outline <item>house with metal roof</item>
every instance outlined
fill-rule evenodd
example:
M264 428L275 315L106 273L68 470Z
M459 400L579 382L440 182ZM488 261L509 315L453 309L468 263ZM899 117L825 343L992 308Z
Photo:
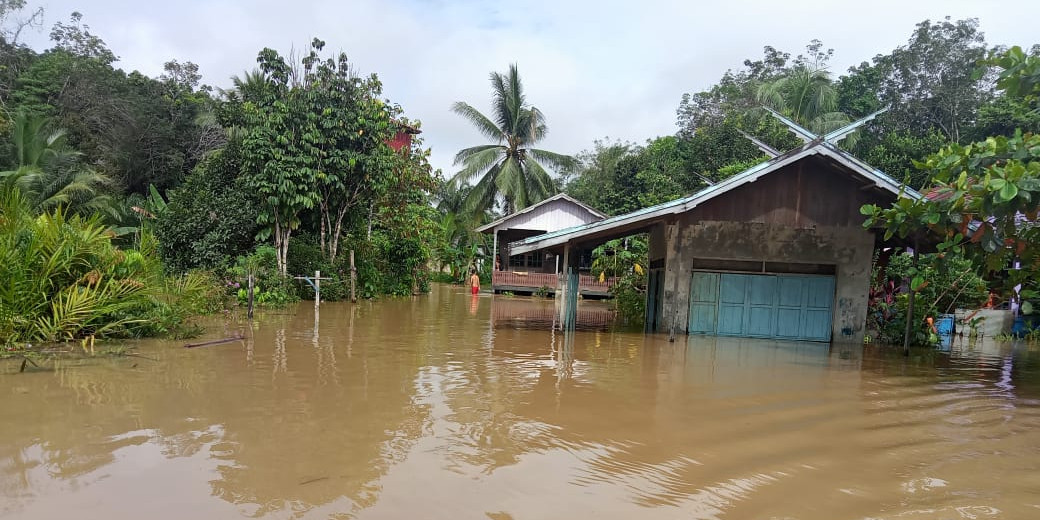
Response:
M589 224L603 220L606 215L566 194L558 194L480 227L474 231L493 235L493 259L492 288L497 292L507 291L532 293L544 288L551 292L556 291L561 265L561 258L553 250L527 249L522 253L510 253L499 245L566 229ZM581 275L579 279L581 293L587 296L607 296L613 279L601 281L586 273ZM591 260L591 255L587 254L583 257L576 258L575 269L587 271Z
M849 154L835 143L870 120L872 116L825 135L816 135L775 113L805 144L783 154L764 149L773 158L687 197L610 218L515 241L508 246L510 256L535 251L551 251L559 255L565 268L574 268L581 253L611 239L648 232L650 249L646 323L647 331L798 340L863 342L873 254L878 239L873 229L864 229L860 207L865 204L889 205L899 197L917 198L921 195ZM561 305L562 323L574 312L576 297Z

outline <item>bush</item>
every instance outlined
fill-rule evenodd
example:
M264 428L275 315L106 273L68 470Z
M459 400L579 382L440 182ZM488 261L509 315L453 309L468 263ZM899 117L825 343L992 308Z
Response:
M254 304L258 306L281 307L300 300L293 280L282 276L278 273L276 252L273 246L266 245L257 247L250 255L238 257L234 266L229 271L229 275L236 281L229 286L235 288L235 295L239 303L243 305L248 304L248 276L252 274L254 281Z
M142 230L138 249L121 249L112 243L113 235L97 217L67 216L62 209L36 216L32 214L17 189L8 187L0 190L0 279L5 281L0 287L0 342L8 344L64 341L89 337L132 337L166 332L185 322L191 315L210 310L219 291L212 275L195 274L180 278L165 277L157 254L155 237Z
M875 266L873 282L868 303L868 326L882 343L902 344L904 338L909 297L903 282L909 278L916 286L911 343L926 344L931 343L932 333L925 323L926 318L951 313L958 308L977 308L984 303L988 295L986 283L978 274L978 270L969 260L951 255L926 254L919 257L918 267L914 269L912 255L902 254L892 257L884 268Z
M167 269L180 273L195 269L214 269L226 267L238 253L252 249L257 228L255 220L259 205L253 192L243 187L237 177L239 166L236 146L229 144L227 148L213 153L199 164L180 187L169 192L169 200L165 208L159 212L155 221L155 231L160 243L160 253Z

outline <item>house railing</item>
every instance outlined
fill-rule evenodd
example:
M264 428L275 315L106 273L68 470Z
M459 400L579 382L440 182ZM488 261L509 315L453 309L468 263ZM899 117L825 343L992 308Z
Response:
M511 287L523 287L536 289L545 287L555 291L559 285L558 275L551 273L537 273L517 271L493 271L492 278L492 285L496 287L506 286ZM602 283L594 275L579 275L579 292L595 292L608 293L616 281L614 277L606 278Z

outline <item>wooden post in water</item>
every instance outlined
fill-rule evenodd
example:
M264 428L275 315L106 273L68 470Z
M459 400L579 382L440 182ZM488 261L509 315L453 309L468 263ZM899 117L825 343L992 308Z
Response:
M350 294L351 302L356 303L356 275L357 271L355 265L355 257L354 250L350 250L349 258L350 260L350 274L351 292Z
M559 305L559 315L560 331L564 330L566 322L566 316L568 292L568 287L570 262L571 245L568 243L564 245L563 263L564 267L567 271L557 278L558 287L555 296L555 304Z
M319 308L320 300L320 270L316 270L314 279L315 299L315 312L317 313Z
M247 275L247 316L250 321L253 317L254 307L254 275L251 273Z
M567 267L567 276L566 297L564 303L564 310L563 329L566 331L574 331L576 327L578 297L579 289L579 273L570 267Z

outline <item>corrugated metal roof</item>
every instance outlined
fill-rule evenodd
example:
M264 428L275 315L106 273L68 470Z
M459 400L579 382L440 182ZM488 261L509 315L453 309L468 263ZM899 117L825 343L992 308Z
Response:
M605 214L564 193L560 193L511 214L498 219L475 229L476 232L482 232L489 231L503 223L518 216L532 211L537 208L556 200L566 200L577 205L599 219L607 218Z
M702 203L790 164L812 155L825 155L844 165L852 171L873 182L878 187L896 195L919 199L921 194L856 158L846 151L820 137L782 155L758 164L717 184L705 188L689 196L592 223L532 237L510 244L511 254L519 254L562 244L583 236L629 225L691 210Z

